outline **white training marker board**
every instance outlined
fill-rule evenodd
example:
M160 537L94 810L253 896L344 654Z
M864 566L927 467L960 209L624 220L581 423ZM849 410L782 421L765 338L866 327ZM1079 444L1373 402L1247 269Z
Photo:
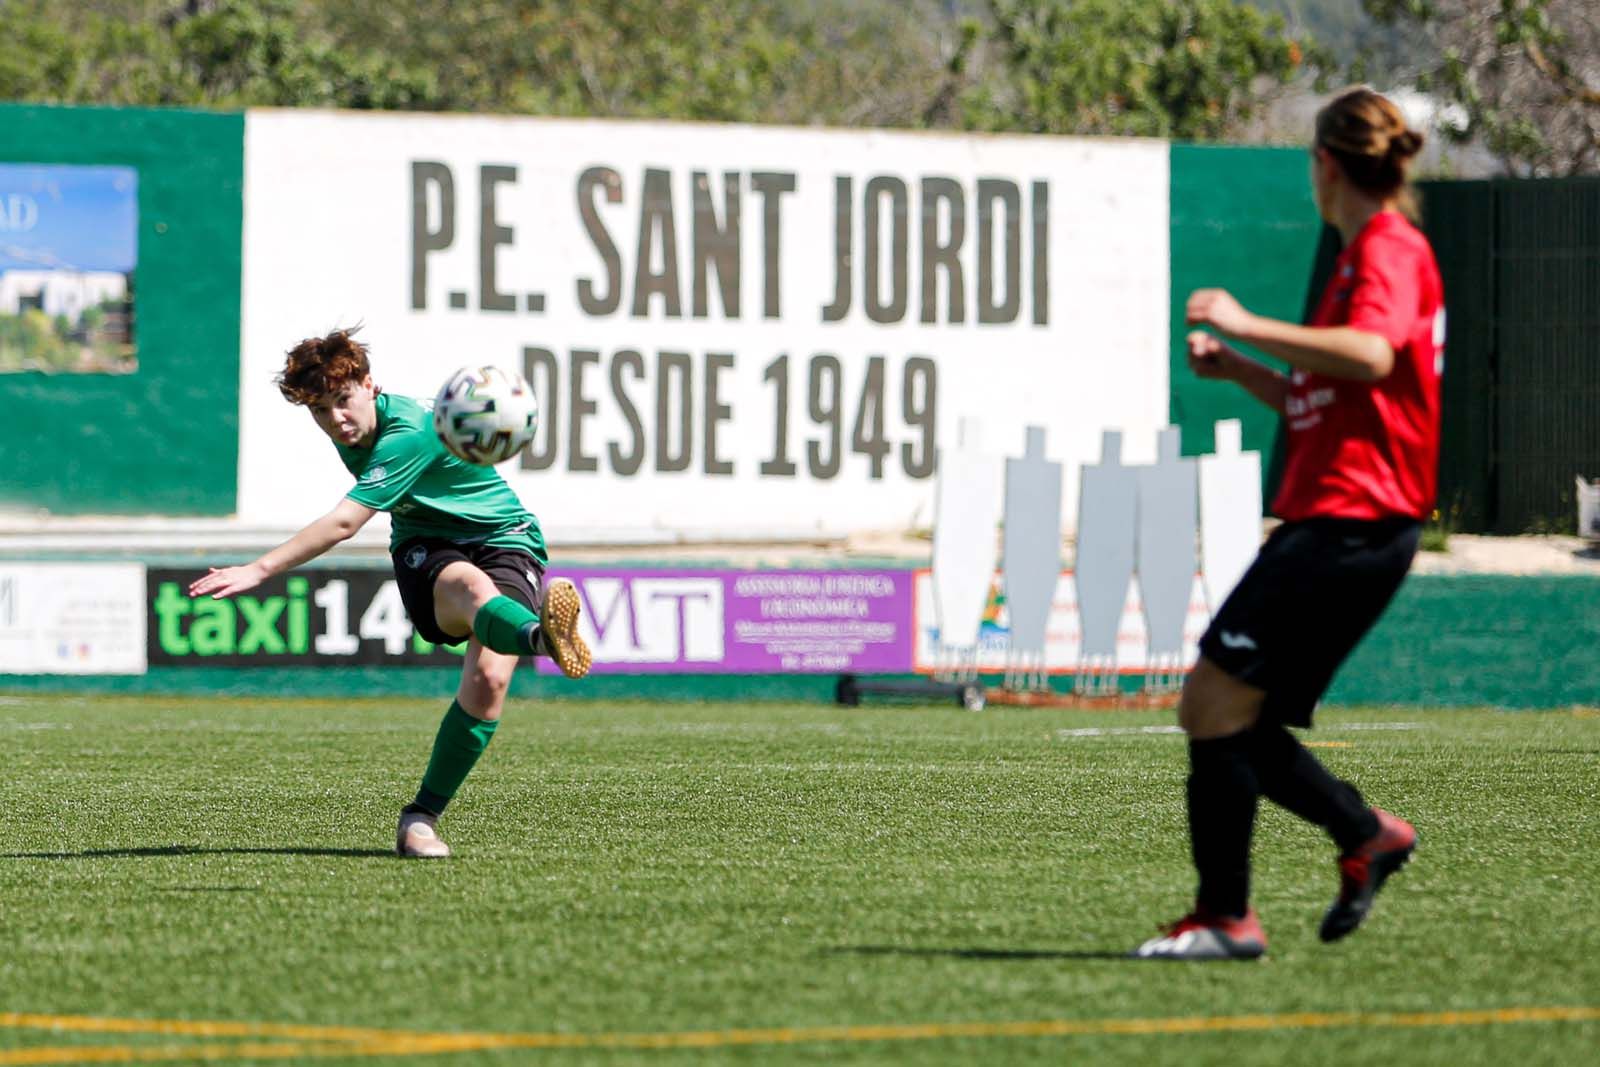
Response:
M1180 430L1175 426L1159 431L1157 463L1139 469L1137 567L1151 655L1181 655L1183 647L1183 631L1198 563L1196 547L1198 480L1197 461L1180 456Z
M1139 486L1136 469L1121 465L1122 434L1118 431L1106 431L1103 436L1101 462L1081 468L1076 561L1073 570L1082 635L1081 653L1086 657L1115 657L1118 632L1133 572Z
M940 644L947 649L976 648L996 562L996 528L1000 519L1002 466L998 458L980 451L976 420L961 420L957 447L939 452L935 496L932 562L933 589Z
M1006 459L1005 472L1003 572L1013 653L1032 654L1042 660L1048 621L1061 568L1062 464L1045 459L1045 428L1032 425L1026 429L1026 447L1024 457Z
M1241 451L1242 425L1239 420L1219 420L1215 425L1215 454L1199 457L1199 494L1202 573L1208 606L1215 613L1249 567L1260 547L1262 506L1260 453Z

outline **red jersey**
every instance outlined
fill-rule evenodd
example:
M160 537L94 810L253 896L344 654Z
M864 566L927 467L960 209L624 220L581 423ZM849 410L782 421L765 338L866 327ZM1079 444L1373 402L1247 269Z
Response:
M1287 521L1316 517L1375 519L1393 516L1428 517L1435 501L1439 439L1439 383L1443 360L1444 316L1442 286L1434 256L1424 236L1401 215L1388 210L1373 217L1340 255L1309 326L1347 326L1380 336L1392 346L1395 356L1392 373L1376 383L1342 379L1294 369L1286 402L1287 462L1272 511Z

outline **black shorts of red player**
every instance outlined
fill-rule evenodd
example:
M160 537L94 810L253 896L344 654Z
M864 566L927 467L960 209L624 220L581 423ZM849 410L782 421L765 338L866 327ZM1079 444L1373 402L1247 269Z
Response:
M1414 519L1401 517L1376 520L1310 519L1284 524L1272 532L1256 559L1214 617L1200 643L1200 653L1233 678L1266 692L1261 713L1288 726L1310 726L1314 709L1340 666L1390 603L1408 571L1418 547L1422 524Z

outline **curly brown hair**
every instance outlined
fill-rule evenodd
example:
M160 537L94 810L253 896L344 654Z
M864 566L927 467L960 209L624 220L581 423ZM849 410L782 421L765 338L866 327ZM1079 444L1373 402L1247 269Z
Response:
M274 379L286 400L295 405L310 406L322 398L337 394L349 384L360 382L370 374L367 345L355 339L358 327L335 330L324 336L302 340L288 352L283 372Z

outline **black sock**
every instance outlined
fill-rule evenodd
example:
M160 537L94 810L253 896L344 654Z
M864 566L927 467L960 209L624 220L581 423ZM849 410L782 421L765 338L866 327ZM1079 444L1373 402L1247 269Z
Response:
M1218 915L1241 917L1247 912L1249 891L1249 854L1259 788L1249 755L1244 732L1226 737L1189 742L1191 771L1187 784L1188 809L1193 860L1199 875L1198 905Z
M1295 815L1326 829L1343 852L1351 851L1378 832L1378 820L1354 786L1332 775L1282 724L1262 720L1247 735L1250 758L1262 794Z
M541 625L537 622L532 622L524 625L521 636L529 655L550 657L550 649Z
M450 799L433 792L424 786L420 788L414 801L402 809L402 814L424 813L435 818L442 815Z

